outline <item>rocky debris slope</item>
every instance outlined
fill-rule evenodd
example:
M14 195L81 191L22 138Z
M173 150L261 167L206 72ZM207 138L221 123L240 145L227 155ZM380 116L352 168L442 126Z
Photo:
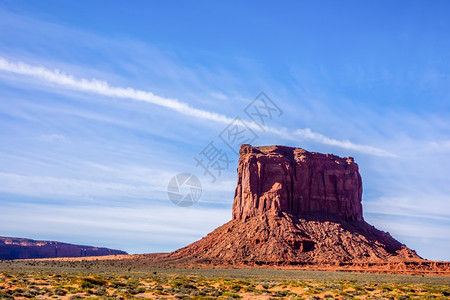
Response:
M361 202L362 190L362 182L357 165L351 157L343 158L328 154L312 153L302 149L282 146L253 147L249 145L241 145L238 173L238 178L231 221L216 229L201 240L169 254L168 259L177 259L188 258L199 263L236 264L260 265L271 264L283 265L328 264L340 265L344 264L391 263L423 261L415 252L396 240L388 233L378 230L364 221Z
M232 264L265 264L288 265L357 263L372 262L396 262L407 260L420 259L415 252L409 249L386 233L377 229L363 221L349 222L323 218L323 216L300 218L285 212L274 213L270 212L249 219L244 222L233 220L215 230L199 241L172 253L171 255L194 257L203 262L210 262Z
M66 257L75 257L98 256L128 254L126 252L107 248L78 245L71 244L54 241L44 241L21 238L4 237L0 237L0 260L24 259L43 258Z

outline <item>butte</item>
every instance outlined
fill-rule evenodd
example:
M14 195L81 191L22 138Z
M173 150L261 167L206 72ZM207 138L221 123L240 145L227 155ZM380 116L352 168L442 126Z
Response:
M420 269L427 271L448 273L450 263L446 262L436 262L424 260L405 245L395 239L388 233L377 229L364 220L362 204L362 182L358 166L351 157L340 157L335 155L309 152L304 149L277 145L256 147L244 144L240 149L240 156L237 169L238 177L232 209L232 220L216 229L200 240L166 255L163 261L194 265L243 266L316 266L330 266L335 269L344 266L351 266L353 270L372 271L368 269L387 270L405 273Z

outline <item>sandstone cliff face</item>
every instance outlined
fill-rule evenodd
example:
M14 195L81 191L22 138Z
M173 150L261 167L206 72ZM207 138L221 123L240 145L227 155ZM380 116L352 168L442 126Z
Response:
M218 264L239 264L261 265L265 264L288 265L354 264L362 265L411 262L424 262L415 252L396 240L388 233L379 230L364 221L361 202L362 184L357 165L352 158L343 158L329 154L312 153L302 149L282 146L253 147L249 145L241 145L238 173L238 179L234 201L231 221L216 229L201 240L167 255L168 260Z
M49 258L60 257L74 257L97 256L127 254L126 252L107 248L77 245L52 241L40 241L22 238L0 237L0 259L8 260L15 259Z
M333 214L350 221L354 220L363 221L361 200L362 190L362 182L358 170L358 166L351 157L343 158L329 154L312 153L302 149L283 146L255 147L248 145L241 145L238 173L238 180L233 207L233 219L240 220L245 220L250 217L260 215L268 211L282 211L291 213L298 216L306 215L312 213Z

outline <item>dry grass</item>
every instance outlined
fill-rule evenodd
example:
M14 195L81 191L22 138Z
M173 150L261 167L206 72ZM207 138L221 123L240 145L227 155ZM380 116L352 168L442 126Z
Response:
M65 261L59 260L41 261L0 261L0 299L136 299L140 298L165 299L369 299L450 299L450 277L367 274L265 269L181 269L137 267L117 266L103 263L99 260L89 260Z

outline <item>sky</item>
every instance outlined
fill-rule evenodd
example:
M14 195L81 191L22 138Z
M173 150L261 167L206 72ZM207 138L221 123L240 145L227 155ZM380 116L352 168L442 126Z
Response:
M246 129L252 145L288 145L319 152L354 157L363 179L363 208L365 220L399 240L427 259L450 261L450 30L449 1L246 1L133 1L16 1L0 0L0 235L59 241L116 248L132 253L169 252L193 242L230 220L236 180L239 141L230 139L228 130L237 124ZM201 183L201 196L193 206L177 206L169 199L168 186L174 176L181 173L194 174ZM260 95L277 110L267 117L263 128L246 113L261 99ZM207 172L196 162L209 150L215 149L226 161L221 170L211 169Z

